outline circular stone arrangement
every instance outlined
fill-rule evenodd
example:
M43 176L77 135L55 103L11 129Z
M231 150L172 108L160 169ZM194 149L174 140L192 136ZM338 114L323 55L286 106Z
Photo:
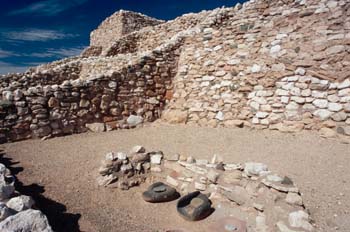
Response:
M125 190L143 183L146 179L153 184L147 189L145 199L151 202L152 194L155 196L168 191L167 187L171 186L179 192L182 198L176 203L179 214L183 216L181 211L182 201L189 194L202 194L208 196L214 211L209 217L214 217L217 213L222 216L212 228L224 228L223 231L276 231L287 232L314 231L310 216L305 208L300 192L289 177L279 175L269 170L266 164L250 162L244 164L234 163L224 163L220 156L214 155L211 160L197 159L191 156L187 157L179 154L169 155L159 151L146 152L145 148L141 146L134 146L129 153L117 152L111 152L107 154L99 170L98 184L102 186L119 188ZM169 199L163 201L176 200L179 196ZM165 182L169 185L158 183L156 182ZM187 202L191 204L197 204L197 202Z

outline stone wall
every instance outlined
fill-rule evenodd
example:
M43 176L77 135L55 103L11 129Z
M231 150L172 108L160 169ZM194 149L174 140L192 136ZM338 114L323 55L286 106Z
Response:
M1 130L4 139L12 141L34 137L57 136L67 134L84 132L89 128L93 130L99 130L134 127L137 123L134 119L128 120L130 115L137 115L137 120L151 122L160 117L160 112L164 108L166 93L171 87L171 81L176 74L177 62L177 46L164 48L161 52L153 52L146 56L141 57L136 65L130 65L108 75L101 75L89 80L78 79L74 80L66 80L59 84L39 85L27 88L25 84L4 88L2 92L2 99L0 108ZM90 124L98 122L103 124Z
M233 15L231 10L221 10L224 19L218 24L209 27L203 26L200 33L187 38L180 57L178 74L174 80L174 97L164 115L165 120L178 122L177 115L181 115L182 120L189 124L198 124L204 126L246 126L293 131L304 129L319 129L323 127L341 127L337 130L342 132L346 124L350 124L349 104L350 78L349 63L350 59L349 48L350 31L349 4L344 1L320 1L294 2L287 5L277 1L255 1L245 5Z
M226 8L186 15L165 23L147 18L138 28L118 33L114 31L106 32L107 28L120 27L122 18L135 17L129 22L135 23L143 17L133 13L117 13L103 23L95 33L95 40L82 56L65 59L35 68L24 74L14 74L1 77L0 92L2 96L1 127L5 137L15 140L36 136L51 136L85 131L87 123L104 122L103 128L124 128L130 126L126 120L131 114L140 116L137 121L152 121L161 116L164 121L209 126L269 128L284 131L298 131L304 129L320 130L333 137L335 132L350 135L350 6L347 1L321 0L272 1L257 0ZM105 40L111 41L103 50L97 46ZM158 25L149 26L153 22Z
M153 26L164 22L164 21L152 18L138 13L122 10L115 13L102 22L97 29L92 32L91 33L90 45L93 47L100 47L104 50L110 47L114 41L132 32L140 30L142 28L149 26Z

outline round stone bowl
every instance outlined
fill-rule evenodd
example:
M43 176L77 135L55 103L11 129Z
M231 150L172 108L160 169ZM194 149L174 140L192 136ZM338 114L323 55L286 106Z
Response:
M180 198L177 204L177 210L180 215L185 219L191 221L196 221L201 220L205 218L210 215L213 211L213 209L211 206L211 202L206 195L203 194L198 191L196 191L191 193Z
M143 192L142 196L145 201L153 203L166 202L174 200L180 197L180 194L173 188L161 182L156 182L148 187L147 191Z

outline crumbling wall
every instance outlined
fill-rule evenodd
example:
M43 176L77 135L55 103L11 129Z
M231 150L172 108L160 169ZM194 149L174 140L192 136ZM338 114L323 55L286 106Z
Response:
M136 64L125 67L108 75L101 75L89 80L66 80L59 84L39 85L27 88L26 83L20 83L14 88L10 87L2 90L2 100L0 104L0 125L3 138L12 141L35 137L56 136L67 134L78 133L86 131L89 123L101 123L104 129L128 128L134 125L126 120L131 115L136 115L146 122L150 122L160 117L161 112L165 104L167 91L171 88L171 82L177 71L178 43L177 46L167 48L161 51L151 53L140 58Z
M0 116L0 124L5 137L14 140L30 137L59 135L85 131L87 124L95 122L103 123L101 128L126 128L130 126L126 119L131 115L137 115L147 122L162 116L165 121L215 127L220 126L232 126L277 129L283 131L298 131L304 129L322 130L331 136L336 132L350 136L350 4L345 0L273 1L256 0L229 8L220 8L195 14L189 14L168 22L134 31L120 32L113 41L109 36L115 36L117 32L107 30L123 13L119 12L102 24L96 35L96 43L112 42L103 50L97 46L85 51L92 54L59 61L39 67L26 74L15 74L1 77L0 90L2 96Z
M90 46L95 47L101 48L104 50L110 47L113 43L113 42L117 40L123 36L128 34L132 32L140 30L142 28L149 26L154 26L158 24L163 23L164 21L156 19L137 13L128 11L120 10L102 22L98 28L91 33L90 38Z

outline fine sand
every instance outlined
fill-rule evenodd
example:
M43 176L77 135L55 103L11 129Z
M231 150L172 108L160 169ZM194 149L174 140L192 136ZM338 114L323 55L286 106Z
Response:
M20 192L34 197L38 206L48 217L51 224L56 231L87 231L91 232L140 231L164 231L172 229L183 229L183 231L203 231L212 223L213 217L200 222L186 222L177 215L174 202L161 204L146 204L141 197L141 190L147 188L146 184L127 191L98 187L96 183L97 171L104 154L110 151L128 151L133 145L143 145L148 150L161 150L165 153L177 153L210 159L213 154L219 154L228 162L242 162L251 161L262 162L268 165L270 169L280 174L291 177L302 193L306 208L309 209L318 231L350 231L350 145L342 143L336 139L322 139L314 132L305 132L294 134L285 134L274 131L262 131L243 129L207 128L154 124L142 128L102 133L88 133L44 140L31 140L1 145L5 153L1 161L11 166L12 171L18 178L17 188Z

